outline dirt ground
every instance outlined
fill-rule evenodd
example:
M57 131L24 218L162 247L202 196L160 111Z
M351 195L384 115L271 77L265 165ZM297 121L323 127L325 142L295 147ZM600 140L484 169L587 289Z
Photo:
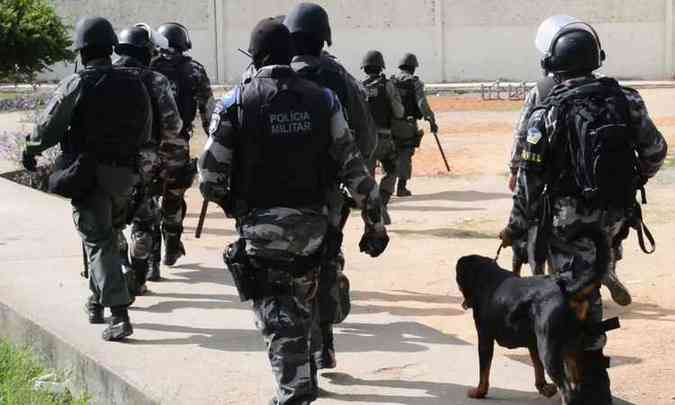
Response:
M475 344L475 330L470 315L459 308L460 296L454 281L454 262L462 255L476 253L492 255L497 246L496 235L505 222L510 208L510 196L506 187L506 167L511 147L513 127L518 115L521 102L481 101L479 96L440 97L430 96L441 130L440 139L452 168L450 175L446 173L433 138L426 135L414 159L413 199L394 199L391 208L394 224L389 228L392 239L389 251L381 260L373 261L358 253L356 246L361 229L356 217L348 223L346 249L348 264L360 272L351 273L355 302L373 313L386 311L409 316L441 332ZM609 336L608 353L613 356L613 366L610 371L615 395L634 404L675 404L675 363L671 351L675 338L675 279L671 269L675 254L670 248L675 240L675 165L671 159L662 173L648 186L650 203L646 208L646 219L657 237L658 252L650 257L641 254L633 237L626 243L625 258L620 264L618 272L633 294L634 303L626 309L606 301L607 315L621 315L623 327ZM642 92L654 120L671 145L675 144L675 89L669 90L646 90ZM232 237L231 224L221 221L222 215L210 214L206 232L216 236L211 238L207 235L200 243L218 249L223 247L223 236ZM192 198L186 227L189 231L196 221L200 200ZM17 114L0 115L0 132L16 125ZM526 352L499 350L503 354L518 361L529 362ZM197 154L205 140L201 130L196 128L192 151ZM511 261L507 251L500 262L505 265Z

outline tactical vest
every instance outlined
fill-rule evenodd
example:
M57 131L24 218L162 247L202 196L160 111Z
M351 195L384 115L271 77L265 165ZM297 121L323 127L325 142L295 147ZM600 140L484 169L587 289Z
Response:
M537 94L538 98L537 102L540 104L543 104L554 88L556 86L560 83L552 76L547 76L537 81Z
M171 59L163 57L154 60L151 65L152 69L162 74L168 78L170 82L179 113L183 122L183 129L182 133L186 136L191 128L197 112L197 104L193 79L193 63L196 63L189 56L181 55Z
M289 68L274 68L268 77L258 75L239 88L235 128L238 133L235 149L237 156L235 160L232 190L235 200L243 201L247 208L287 207L291 208L324 204L327 187L327 168L331 159L328 152L331 143L330 128L332 101L327 92L313 83L301 79Z
M392 75L392 80L399 91L404 108L406 117L412 117L418 120L424 118L419 108L417 98L415 92L415 85L418 79L414 76L410 76L401 78Z
M159 145L161 138L161 131L160 126L161 115L159 110L158 97L154 90L155 86L154 79L154 72L137 61L133 58L129 57L122 57L116 61L114 65L116 66L132 68L137 68L141 70L141 79L149 93L151 104L153 121L152 119L152 132L151 139L152 143Z
M337 96L344 110L348 114L350 110L350 101L348 95L346 80L343 74L339 69L324 58L320 58L320 63L306 67L296 72L300 77L318 84L319 86L327 88L333 91Z
M393 113L391 103L386 89L387 79L385 75L381 75L373 78L366 79L363 83L366 88L368 96L368 102L370 107L370 111L376 123L379 128L391 128L391 121L393 117Z
M78 73L82 80L82 91L80 99L74 112L69 135L74 152L78 154L84 152L94 155L98 162L130 167L135 167L139 147L147 140L146 135L152 121L151 103L149 94L141 78L143 72L139 69L108 66L109 67L87 69Z

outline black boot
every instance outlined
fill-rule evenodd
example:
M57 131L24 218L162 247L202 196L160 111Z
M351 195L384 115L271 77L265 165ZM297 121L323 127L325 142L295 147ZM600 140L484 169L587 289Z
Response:
M185 250L183 244L180 239L182 234L182 229L166 229L169 227L165 227L163 231L165 246L165 252L163 264L169 266L173 266L179 258L185 255Z
M334 346L334 342L332 324L328 323L322 323L320 327L321 327L322 340L322 349L321 358L317 365L317 369L334 369L336 366L336 362Z
M85 304L85 310L88 315L88 319L90 324L101 324L105 323L104 314L104 307L98 303L98 300L94 296L90 296L87 300Z
M388 204L391 198L391 194L389 192L381 190L380 193L382 201L383 207L383 220L385 225L389 225L391 224L391 220L390 216L388 212Z
M149 259L140 259L132 258L131 261L132 268L135 275L135 284L133 287L133 295L137 296L141 296L147 292L146 281L149 270Z
M161 262L162 240L162 234L158 225L153 234L153 251L149 260L149 273L146 280L156 282L161 280L160 267Z
M399 197L408 197L412 196L412 195L411 191L406 188L407 183L407 179L399 179L398 182L396 195Z
M583 374L579 397L581 401L578 403L586 405L612 405L613 401L610 386L609 376L607 370L609 366L609 358L605 357L602 350L597 350L593 351L588 351L584 352L583 367Z
M103 331L102 338L106 341L120 341L133 334L133 328L130 322L127 306L111 307L112 316L108 327Z

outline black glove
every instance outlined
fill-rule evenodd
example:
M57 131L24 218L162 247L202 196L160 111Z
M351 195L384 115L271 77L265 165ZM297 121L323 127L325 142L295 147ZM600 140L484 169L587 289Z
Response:
M433 133L437 133L439 131L439 127L437 125L435 121L430 121L430 131Z
M389 242L389 238L387 234L386 230L377 231L371 228L366 230L360 241L359 246L361 252L364 252L372 257L377 257L384 252Z
M25 169L30 172L34 172L35 171L37 166L37 162L35 156L31 154L26 150L24 150L22 154L22 163Z

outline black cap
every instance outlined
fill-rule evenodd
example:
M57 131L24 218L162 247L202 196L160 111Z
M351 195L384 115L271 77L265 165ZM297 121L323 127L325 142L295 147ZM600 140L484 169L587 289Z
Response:
M74 50L79 51L85 48L92 47L103 48L116 46L118 42L117 37L111 24L108 20L102 17L83 17L76 24L74 36Z
M319 5L312 3L299 3L290 10L284 21L284 23L292 34L299 33L303 33L308 34L322 41L325 41L330 47L332 44L332 35L327 12Z
M256 63L261 63L268 57L268 62L272 62L276 64L289 64L292 58L291 39L289 29L275 18L266 18L259 22L252 31L248 51Z

